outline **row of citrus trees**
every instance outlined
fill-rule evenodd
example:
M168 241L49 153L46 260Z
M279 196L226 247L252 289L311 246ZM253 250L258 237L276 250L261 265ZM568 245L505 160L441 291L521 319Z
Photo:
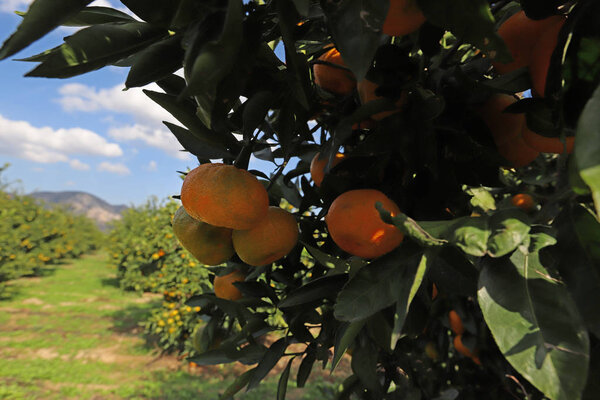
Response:
M122 289L163 294L162 306L154 310L145 324L146 333L155 338L164 350L193 354L192 335L200 324L199 307L191 307L185 304L186 300L195 295L211 290L212 286L209 280L209 270L199 263L179 244L172 231L171 220L179 205L173 201L163 203L150 199L146 204L140 207L128 209L123 215L123 219L116 222L110 234L108 250L112 264L116 269Z
M96 248L102 239L101 234L91 220L82 216L76 216L61 208L46 208L34 198L9 192L7 187L0 184L0 293L2 289L2 282L20 277L38 274L47 265L52 264L61 259L77 257ZM0 168L0 173L7 167Z

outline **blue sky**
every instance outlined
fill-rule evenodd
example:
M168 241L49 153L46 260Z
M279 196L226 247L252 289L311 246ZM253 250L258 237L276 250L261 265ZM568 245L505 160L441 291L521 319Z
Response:
M166 120L177 124L175 119L147 98L140 89L121 91L129 68L109 67L67 80L22 77L36 65L12 60L29 56L62 43L62 38L74 32L69 28L59 28L47 36L11 58L0 62L0 165L8 162L12 165L3 175L4 180L16 182L12 187L27 193L37 190L59 191L64 190L80 190L94 194L113 204L143 204L151 194L163 198L179 193L181 182L176 171L196 167L194 158L180 151L181 147L161 121ZM0 41L4 41L16 28L20 20L13 10L25 11L32 0L0 0ZM122 6L119 1L98 0L91 5ZM161 90L154 85L148 89Z

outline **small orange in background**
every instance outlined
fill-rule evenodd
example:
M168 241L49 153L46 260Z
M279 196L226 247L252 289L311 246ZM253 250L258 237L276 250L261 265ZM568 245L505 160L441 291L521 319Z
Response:
M311 177L316 186L319 188L324 178L325 172L324 172L326 165L327 167L328 159L325 157L321 158L321 154L319 151L313 158L310 165L310 171ZM337 153L333 159L331 163L331 169L338 164L343 160L345 156L341 153Z
M238 230L234 231L232 237L235 250L240 258L246 263L252 266L260 266L269 264L287 255L295 246L298 240L299 232L296 220L292 214L278 207L270 207L266 217L256 226L249 230Z
M419 29L426 19L417 4L416 0L390 0L390 3L387 15L382 28L382 33L392 36L399 36L411 33Z
M228 274L221 276L216 276L213 283L215 296L222 299L232 300L233 301L238 300L242 298L242 294L240 290L232 284L238 282L243 282L245 279L245 275L240 271L236 270Z
M353 255L365 258L375 258L390 252L402 242L404 236L395 226L384 222L381 218L378 211L375 207L375 202L380 202L386 210L394 216L400 213L398 206L381 191L370 189L360 189L346 192L336 198L330 207L325 219L332 240L343 250Z
M436 285L435 286L435 282L432 286L432 300L435 300L437 298L438 294L438 289Z
M236 229L250 229L266 217L268 206L268 195L266 189L254 175L245 170L236 168L235 166L216 163L212 164L203 164L192 170L185 177L181 191L181 198L182 204L188 214L193 218L214 226Z
M313 68L315 84L327 91L340 95L351 95L356 86L356 80L352 72L348 70L339 52L336 48L332 48L318 58L318 60L327 62L341 66L339 67L323 64L314 64Z
M453 343L456 350L456 351L460 353L466 357L471 358L473 362L474 362L478 365L482 365L479 359L476 354L477 352L476 350L473 352L463 344L462 339L462 335L458 335L454 337Z
M458 314L455 310L451 310L448 315L449 323L451 330L457 335L461 335L463 334L465 330L463 325L462 320Z
M511 199L511 202L514 206L519 208L525 211L532 211L536 204L532 196L528 194L526 194L520 193L522 194L518 194L514 195Z
M192 218L186 211L184 207L180 207L176 212L173 218L172 223L174 233L181 245L193 255L200 263L208 265L217 265L226 261L232 257L234 253L232 241L232 230L227 228L216 227Z
M371 101L382 98L381 96L377 96L375 92L379 85L369 80L365 79L357 83L357 88L361 104L365 104ZM406 102L407 100L407 94L405 90L400 95L400 97L395 104L397 108L395 110L383 111L370 116L371 119L378 121L400 111Z

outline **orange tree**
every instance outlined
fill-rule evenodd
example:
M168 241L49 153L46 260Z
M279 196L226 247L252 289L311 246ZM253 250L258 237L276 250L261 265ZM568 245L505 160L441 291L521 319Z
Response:
M162 90L144 92L174 116L181 124L165 123L184 148L204 164L212 160L247 170L251 156L274 163L271 171L253 171L267 187L271 207L290 202L300 229L299 242L286 256L267 265L252 268L234 255L223 274L240 269L246 281L233 283L244 296L234 301L206 293L188 299L189 306L200 306L209 321L195 342L204 351L191 360L199 365L240 361L251 366L221 397L229 398L243 388L255 388L282 357L288 361L281 375L278 398L284 398L292 363L298 364L296 385L304 385L315 363L333 369L346 351L352 349L352 373L337 396L341 399L483 399L597 399L600 369L600 226L597 221L600 204L600 35L597 24L600 6L596 0L501 1L471 0L370 0L168 1L120 0L138 19L113 9L87 6L91 0L34 0L18 29L0 48L0 58L7 58L59 25L84 26L57 47L24 60L37 64L27 76L67 78L113 64L130 68L125 87L139 87L155 81ZM367 227L383 223L402 232L402 240L392 251L366 259L343 251L330 235L325 219L332 202L346 191L367 189L381 192L399 212L375 202L377 223L349 213L340 219L345 231L353 225L363 243ZM317 75L326 70L328 83L337 69L343 82L357 81L358 91L316 86ZM328 161L318 188L308 177L310 163L317 152ZM535 206L526 212L512 204L513 195L530 194ZM377 228L365 238L376 244L389 229ZM267 347L258 336L276 330L278 339ZM273 53L278 44L285 52L285 63ZM320 57L335 47L341 58ZM498 29L521 10L517 23ZM534 87L533 97L522 98L522 91ZM343 161L332 165L336 153L344 153ZM374 93L360 96L365 87ZM519 32L537 32L530 38ZM558 21L538 24L549 17Z

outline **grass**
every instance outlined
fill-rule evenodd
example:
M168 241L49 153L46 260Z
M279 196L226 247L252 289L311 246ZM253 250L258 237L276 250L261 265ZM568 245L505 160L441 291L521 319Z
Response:
M10 282L0 302L0 399L12 400L31 399L178 399L215 399L235 378L236 370L230 366L212 367L198 372L189 370L173 357L156 358L156 350L149 347L141 336L138 324L162 301L159 297L138 295L120 290L103 254L85 257L70 264L61 264L50 270L41 278L23 278ZM296 389L291 375L288 396L289 400L328 399L332 384L316 378L304 389ZM269 378L257 388L235 396L239 400L262 400L276 398L278 376Z

